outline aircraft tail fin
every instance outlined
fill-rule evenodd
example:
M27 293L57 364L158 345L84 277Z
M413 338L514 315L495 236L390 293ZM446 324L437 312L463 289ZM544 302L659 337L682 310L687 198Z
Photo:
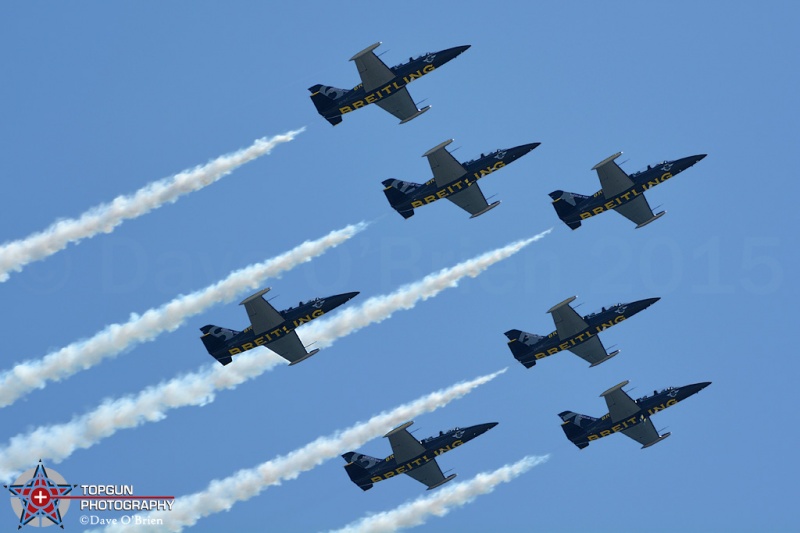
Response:
M573 230L581 226L580 220L571 219L571 215L575 213L577 205L587 199L587 196L560 190L556 190L548 194L553 200L553 206L559 218L569 226Z
M588 426L597 421L597 419L586 415L582 415L571 411L565 411L559 414L563 422L561 427L569 440L579 448L582 449L588 446L589 442L586 436Z
M522 331L517 329L512 329L504 333L509 340L508 345L516 359L520 360L528 369L536 364L535 358L529 361L523 361L523 358L531 353L531 346L534 346L544 338L539 335Z
M207 325L200 328L203 335L201 338L209 354L216 359L224 366L232 362L232 357L226 349L227 341L237 335L241 332L213 325Z
M307 89L312 93L311 98L319 114L321 115L334 126L342 122L342 118L337 109L334 109L337 101L344 97L350 91L346 89L342 89L334 87L317 84Z
M384 193L391 206L401 215L406 219L414 215L414 210L411 206L410 196L412 192L422 186L420 184L393 179L387 179L382 182L385 188Z
M351 451L342 455L342 458L349 463L345 465L345 469L350 479L364 491L371 489L374 484L370 481L369 472L370 468L383 460L377 458Z

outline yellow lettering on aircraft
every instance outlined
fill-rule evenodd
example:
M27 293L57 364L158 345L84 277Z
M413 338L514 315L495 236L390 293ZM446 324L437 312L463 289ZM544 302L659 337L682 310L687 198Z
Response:
M436 68L432 65L426 65L425 67L404 77L402 85L394 82L380 88L367 95L363 99L353 102L351 105L339 107L339 111L342 115L363 107L369 104L374 103L385 97L389 96L396 90L402 89L406 84L431 72ZM362 86L361 83L352 90L359 90Z
M580 213L580 219L583 220L612 209L627 202L634 198L643 193L647 190L669 179L674 176L669 171L643 184L639 187L630 190L609 200L602 205ZM592 196L595 198L602 195L602 191L599 191Z
M638 417L635 416L628 419L624 420L613 426L610 429L601 431L587 436L587 439L591 441L616 433L635 425L641 421ZM607 414L602 417L603 421L611 416Z
M311 313L293 320L293 327L288 327L284 325L274 330L268 332L250 341L229 349L229 355L235 355L254 348L258 346L264 345L280 337L285 334L291 333L295 328L304 323L308 322L325 314L324 310L318 309ZM253 328L250 326L245 332Z
M541 359L557 353L563 350L567 350L588 340L596 334L627 319L624 315L618 315L610 320L594 327L594 333L588 330L585 330L568 339L554 347L549 348L545 351L533 354L536 360ZM558 332L552 332L547 338L552 338L556 336Z
M427 463L433 459L426 455L420 457L403 465L398 466L391 470L381 475L370 478L371 483L376 483L385 479L388 479L407 472L415 468ZM462 440L457 440L452 443L436 450L434 450L434 457L447 452L463 444ZM388 461L393 455L387 458Z

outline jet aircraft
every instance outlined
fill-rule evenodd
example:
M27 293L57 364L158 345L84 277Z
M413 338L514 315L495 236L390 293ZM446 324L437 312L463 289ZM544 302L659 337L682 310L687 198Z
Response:
M460 163L444 148L454 140L450 139L427 151L423 156L428 158L434 177L425 183L420 184L391 179L383 181L384 192L392 208L407 219L414 215L414 209L443 198L447 199L471 214L471 219L481 215L499 205L500 200L489 205L477 184L477 180L513 162L537 147L540 143L527 144L507 149L500 149L465 163Z
M514 329L504 332L508 339L508 345L514 357L527 368L534 366L537 361L563 350L568 350L590 363L592 368L619 354L619 349L608 354L598 336L600 332L621 322L645 309L660 299L656 297L627 303L619 303L582 317L568 304L577 298L573 296L548 309L548 313L552 314L557 330L546 336L542 336Z
M582 221L605 211L613 209L636 224L637 230L662 216L667 212L653 213L644 195L645 191L669 179L692 166L704 158L707 154L701 154L670 161L665 161L653 166L649 165L645 170L628 175L614 162L623 152L618 152L597 164L591 169L597 171L602 189L591 196L557 190L549 194L553 201L552 203L560 219L574 230L581 226Z
M496 423L486 423L464 428L457 427L419 441L406 429L414 423L410 421L392 430L385 435L389 440L393 454L383 459L377 458L351 451L341 455L348 464L344 467L352 481L364 491L371 489L374 483L404 474L426 485L430 491L455 478L456 474L445 477L436 461L438 456L458 447L484 433L498 424Z
M305 360L317 353L319 348L307 353L295 330L299 326L319 317L354 298L360 292L353 292L335 295L324 298L317 298L279 312L262 297L271 289L267 288L256 293L243 300L239 305L244 305L252 325L241 331L237 331L213 325L207 325L200 328L203 334L201 338L208 352L223 365L231 364L233 356L259 346L264 346L291 362L290 366Z
M601 394L605 399L610 411L599 419L567 411L559 414L563 422L561 427L568 439L581 449L585 448L594 440L619 432L633 439L642 445L642 449L649 447L668 437L670 432L660 435L650 419L653 414L672 406L705 388L712 383L704 382L678 387L670 387L659 392L655 390L652 396L645 396L634 401L622 388L630 382L626 380Z
M343 115L373 103L400 119L402 124L415 118L428 110L430 106L419 109L407 91L406 85L438 68L467 50L470 46L460 46L433 53L427 53L390 68L373 52L382 43L378 42L353 55L349 61L355 61L362 83L350 90L316 84L309 88L312 100L319 114L334 126L342 122Z

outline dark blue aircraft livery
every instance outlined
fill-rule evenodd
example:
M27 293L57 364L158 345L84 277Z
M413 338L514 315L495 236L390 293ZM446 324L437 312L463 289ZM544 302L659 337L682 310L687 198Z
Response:
M444 198L470 213L472 218L478 217L500 204L499 200L489 205L477 184L478 180L502 168L518 159L537 147L541 143L533 143L506 149L500 149L465 163L460 163L444 148L453 141L449 139L428 151L422 156L428 158L434 177L425 183L420 184L392 179L383 181L385 195L391 206L406 219L414 215L414 209Z
M546 336L542 336L514 329L504 332L508 339L508 345L514 357L527 368L534 366L538 360L548 357L563 350L569 350L590 363L593 368L618 354L619 350L608 353L597 335L604 330L617 324L645 309L661 298L650 298L629 303L619 303L582 317L569 305L577 296L573 296L547 310L552 314L557 330Z
M456 47L433 53L427 53L416 58L410 58L409 62L389 68L375 55L374 50L382 43L378 42L355 54L350 60L355 61L362 83L350 90L336 88L319 84L310 87L311 98L319 114L334 126L342 122L343 115L373 103L400 119L402 124L412 120L428 110L430 105L419 110L407 91L406 85L427 74L453 59L468 49L469 45Z
M200 328L203 334L201 338L208 352L223 365L231 364L233 356L259 346L265 346L290 362L290 366L305 360L319 351L318 348L308 353L294 330L299 326L319 317L352 299L358 292L341 294L299 303L296 307L277 312L262 296L271 289L267 288L243 300L239 305L244 305L252 324L241 332L213 325L207 325Z
M601 394L605 399L610 412L599 419L570 411L566 411L559 414L563 422L561 427L568 439L581 449L586 447L593 441L617 433L621 433L633 439L646 448L655 444L668 437L670 433L660 435L649 418L654 414L678 403L708 386L711 382L704 382L678 387L670 387L659 392L655 390L652 396L645 396L635 401L621 389L630 382L624 381Z
M348 464L344 467L352 481L364 491L371 489L374 483L405 474L426 485L430 491L455 478L455 473L445 478L436 460L438 456L454 449L484 433L498 424L496 423L486 423L464 428L455 428L431 437L418 441L406 429L414 423L408 422L384 435L389 439L393 452L391 456L381 459L351 451L341 455Z
M707 154L700 154L672 161L665 161L629 176L613 161L623 153L618 152L593 167L597 172L601 183L602 189L591 196L587 196L558 190L550 193L553 205L560 219L573 230L581 226L583 220L609 210L614 210L637 224L636 228L640 228L664 215L667 211L662 211L657 214L653 213L644 195L645 191L671 178L702 160Z

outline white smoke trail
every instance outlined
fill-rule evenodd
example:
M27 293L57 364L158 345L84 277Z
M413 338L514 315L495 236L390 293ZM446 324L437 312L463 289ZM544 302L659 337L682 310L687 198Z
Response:
M135 218L151 211L186 194L200 189L215 182L245 163L269 153L276 145L293 140L304 128L269 138L260 138L248 147L233 153L221 156L205 164L149 184L130 195L117 197L111 202L90 209L77 218L57 221L43 231L32 234L25 238L0 244L0 282L7 281L10 271L21 271L25 265L45 258L63 249L70 243L76 243L83 239L92 237L100 233L109 233L125 220Z
M549 459L549 455L544 456L528 456L513 464L504 466L492 472L481 473L468 481L447 486L428 496L424 496L386 512L369 515L336 531L338 533L384 533L417 526L422 524L432 515L442 517L455 507L459 507L471 502L478 496L492 492L498 484L508 482Z
M444 289L456 286L463 277L476 277L490 266L513 255L530 244L541 239L552 231L551 228L533 237L515 242L454 266L429 275L421 280L402 287L390 294L370 298L361 305L346 309L330 319L311 323L305 331L305 338L316 342L315 346L322 348L332 345L335 340L348 335L370 324L376 323L388 318L397 310L413 308L417 303L437 295Z
M446 405L452 401L461 397L505 372L505 369L431 393L407 404L374 416L366 422L359 422L346 429L324 437L320 437L303 447L249 469L243 469L224 479L212 481L204 491L176 499L171 512L153 512L142 515L147 519L160 518L164 523L158 527L142 526L142 531L167 531L176 532L194 524L205 516L230 509L235 503L247 500L257 495L270 486L295 478L301 473L309 470L349 450L360 447L366 442L384 434L392 428L408 420ZM137 527L125 526L117 527L111 526L105 531L135 531Z
M8 445L0 451L0 479L10 480L37 461L40 456L58 463L72 454L75 450L88 448L122 429L133 428L148 422L156 422L164 419L169 410L190 405L203 405L213 401L215 392L232 388L287 361L265 349L255 349L236 357L235 363L225 366L215 363L195 372L180 376L147 388L137 394L115 399L107 399L93 410L66 423L52 426L41 426L26 434L21 434L11 438Z
M264 349L257 348L236 356L233 363L223 367L216 363L197 372L185 375L146 389L137 395L105 401L96 409L64 424L40 427L28 433L14 436L5 448L0 448L0 479L11 479L39 459L46 459L58 463L80 448L88 448L121 429L136 427L144 423L163 419L167 410L189 405L201 405L213 400L214 391L232 388L269 370L285 360ZM371 298L358 307L357 313L348 313L346 321L330 320L317 330L320 342L327 346L333 343L338 335L344 336L373 322L380 322L398 310L412 308L418 301L430 298L447 288L452 287L464 276L474 277L491 265L512 255L549 232L549 230L532 238L510 244L431 275L418 282L406 286L388 295ZM313 322L302 327L314 326Z
M367 227L363 222L334 231L319 239L312 241L306 241L293 249L269 260L234 271L225 279L203 289L187 295L182 295L159 307L148 310L141 315L133 314L127 322L120 324L111 324L90 338L76 342L51 353L40 359L23 362L0 374L0 407L8 406L25 394L37 388L44 388L48 381L63 379L99 363L104 359L117 355L134 344L150 341L166 331L173 331L182 325L187 318L199 314L214 304L231 301L244 290L260 288L266 278L276 276L300 264L308 261L347 240Z

